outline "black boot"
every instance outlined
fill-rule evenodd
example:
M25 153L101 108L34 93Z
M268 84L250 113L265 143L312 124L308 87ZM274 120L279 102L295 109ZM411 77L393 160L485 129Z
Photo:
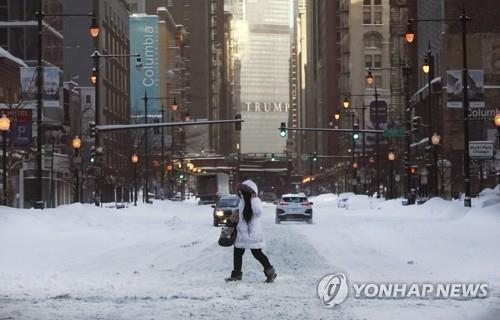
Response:
M225 279L226 282L234 281L238 281L242 280L242 272L238 271L232 271L230 277Z
M265 283L269 283L273 282L277 275L274 268L272 266L264 270L264 273L266 277Z

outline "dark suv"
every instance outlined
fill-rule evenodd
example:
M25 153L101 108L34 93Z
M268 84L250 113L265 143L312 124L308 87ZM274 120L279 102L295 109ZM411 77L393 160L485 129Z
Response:
M213 226L217 226L220 224L224 224L233 212L237 212L240 199L236 196L230 195L226 195L228 196L223 196L218 199L215 205L211 205L214 209L213 214Z

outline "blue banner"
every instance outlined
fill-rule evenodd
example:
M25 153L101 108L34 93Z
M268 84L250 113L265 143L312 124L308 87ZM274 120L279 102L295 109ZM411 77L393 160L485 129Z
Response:
M136 68L137 62L135 57L131 58L130 68L131 76L130 84L131 102L131 121L135 123L140 122L144 122L144 114L145 108L143 99L146 93L149 98L158 98L160 95L160 88L159 83L160 78L159 57L158 22L158 16L154 15L138 14L130 15L130 50L131 54L139 53L141 55L142 65L141 69ZM153 99L148 101L148 117L157 117L160 113L161 100Z

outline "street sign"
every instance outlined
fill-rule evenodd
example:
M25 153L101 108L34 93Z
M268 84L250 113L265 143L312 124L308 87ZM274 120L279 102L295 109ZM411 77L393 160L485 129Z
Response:
M469 144L469 154L471 158L478 159L493 159L494 153L494 142L490 141L470 141Z
M387 129L389 130L385 130L383 134L384 137L395 138L400 138L404 137L405 133L403 129Z
M8 136L14 146L27 146L31 144L32 138L32 109L3 109L0 111L9 118L11 122L11 127L9 131Z
M385 101L381 100L376 100L378 101L372 101L370 104L370 121L374 123L383 123L387 122L387 104Z

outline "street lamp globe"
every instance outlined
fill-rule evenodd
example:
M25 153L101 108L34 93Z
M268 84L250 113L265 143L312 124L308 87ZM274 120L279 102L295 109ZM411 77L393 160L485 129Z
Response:
M395 153L392 151L391 150L388 154L388 160L390 161L394 161L396 157Z
M175 97L174 96L173 103L171 105L171 110L173 111L177 111L178 107L177 102Z
M428 61L427 60L426 58L423 65L422 64L422 69L425 74L428 74L430 71L430 66Z
M81 147L81 140L78 136L74 136L76 137L72 140L72 145L75 150L79 150Z
M4 113L0 119L0 131L5 132L9 131L10 127L10 120L5 113Z
M191 121L192 120L191 116L189 112L187 112L184 118L185 121Z
M495 126L500 127L500 113L497 113L495 116L494 120Z
M358 169L358 164L359 163L355 162L352 164L352 168L354 169Z
M433 145L438 145L440 143L440 139L441 139L440 135L436 133L435 132L431 138L431 141Z
M405 35L405 39L407 43L413 43L413 42L415 38L415 34L412 28L412 27L411 23L408 23L407 31L406 31Z
M337 120L337 122L340 118L340 113L336 112L334 115L335 120Z
M374 157L370 157L369 159L369 163L372 164L376 163L375 162L375 158Z
M91 24L89 28L89 33L91 37L91 38L95 39L99 36L100 32L100 29L97 23L97 20L95 16L92 19L92 20Z
M133 154L131 158L131 160L133 164L137 164L139 160L139 156L137 154Z
M346 96L343 102L344 109L345 107L346 109L349 108L350 103L347 97Z
M367 76L366 77L366 81L368 85L372 85L374 82L374 78L371 72L372 71L369 71Z

